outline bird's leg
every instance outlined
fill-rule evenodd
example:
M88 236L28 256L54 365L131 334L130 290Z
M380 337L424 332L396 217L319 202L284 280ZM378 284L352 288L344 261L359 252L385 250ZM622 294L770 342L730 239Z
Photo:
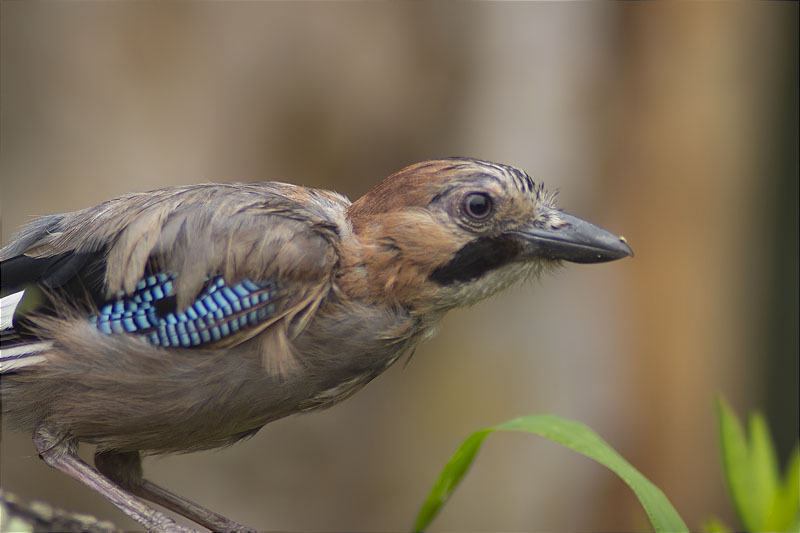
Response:
M140 496L182 515L216 532L225 533L255 533L256 530L233 521L220 514L199 505L143 478L142 483L136 492Z
M138 452L106 452L98 452L95 456L95 464L99 470L134 494L175 512L213 531L223 533L255 533L255 530L228 519L224 516L201 506L158 485L147 480L142 477L141 459Z
M113 482L77 457L75 442L56 435L43 426L39 426L34 430L33 441L39 455L45 463L77 480L102 495L127 515L150 531L184 533L194 533L195 530L178 524L168 516L152 508Z

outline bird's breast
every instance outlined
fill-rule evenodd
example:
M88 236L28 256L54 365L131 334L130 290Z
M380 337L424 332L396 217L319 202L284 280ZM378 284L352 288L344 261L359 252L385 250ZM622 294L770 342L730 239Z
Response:
M329 303L321 308L305 332L296 339L294 344L304 363L304 380L315 385L299 403L300 410L307 411L328 407L349 397L396 362L402 355L410 351L430 334L432 326L400 307L375 305L357 301L350 301L334 297Z

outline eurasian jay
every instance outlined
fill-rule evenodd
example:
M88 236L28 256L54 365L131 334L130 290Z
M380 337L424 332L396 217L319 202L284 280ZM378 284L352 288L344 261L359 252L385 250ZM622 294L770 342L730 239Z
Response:
M333 192L274 182L183 186L127 195L74 213L44 216L24 226L0 252L2 271L0 390L3 418L16 428L32 432L41 459L99 492L148 530L188 530L138 499L146 498L215 531L244 531L245 527L143 479L140 456L223 447L257 432L264 424L292 414L326 408L352 395L435 332L447 310L472 305L518 282L531 279L565 261L587 263L610 261L633 254L625 239L557 209L554 198L524 172L512 167L463 157L416 163L390 176L354 203ZM77 442L96 443L95 470L76 456Z

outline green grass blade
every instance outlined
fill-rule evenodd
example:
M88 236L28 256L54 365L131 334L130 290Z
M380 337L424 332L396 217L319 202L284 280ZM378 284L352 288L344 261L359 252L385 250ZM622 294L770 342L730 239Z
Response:
M433 486L427 498L423 503L416 520L413 531L422 531L428 526L451 495L471 465L485 438L494 430L486 429L475 432L466 439L446 464Z
M796 446L794 451L787 465L785 475L775 503L773 514L771 517L774 521L775 526L774 531L785 531L800 532L800 446Z
M719 432L720 448L726 482L736 512L743 529L750 531L758 531L759 513L756 507L757 503L752 496L753 479L750 464L748 445L743 429L738 419L726 401L720 396L717 400L717 412Z
M764 417L759 413L754 413L750 415L748 427L750 445L749 454L751 473L753 484L751 488L751 496L754 500L754 507L758 514L756 520L759 531L776 531L782 527L779 511L776 507L781 481L774 444Z
M738 419L724 399L719 397L717 403L720 443L724 474L733 504L743 529L749 531L793 531L797 529L800 501L798 472L800 465L797 454L793 455L784 478L780 474L774 445L766 422L762 415L755 413L750 416L748 427L749 436L746 436Z
M445 466L421 508L414 527L414 531L423 531L431 522L444 504L450 497L471 464L484 439L494 431L521 431L539 435L559 443L600 463L610 469L629 485L639 499L651 522L657 532L669 532L688 531L687 527L662 491L649 481L593 431L583 424L544 414L520 417L474 433L466 439Z

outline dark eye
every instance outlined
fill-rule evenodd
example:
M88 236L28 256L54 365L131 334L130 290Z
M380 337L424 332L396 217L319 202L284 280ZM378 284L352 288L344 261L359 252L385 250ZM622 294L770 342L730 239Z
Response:
M491 214L493 206L492 201L489 195L484 193L470 193L465 198L464 204L465 210L468 216L476 220L482 220L486 218Z

